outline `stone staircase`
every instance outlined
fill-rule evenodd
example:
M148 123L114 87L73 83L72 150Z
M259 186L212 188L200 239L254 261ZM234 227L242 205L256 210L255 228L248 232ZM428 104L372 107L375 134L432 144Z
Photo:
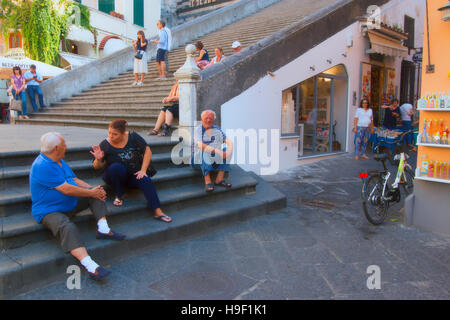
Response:
M241 221L285 207L285 196L256 176L245 172L237 166L233 166L228 179L234 186L230 189L217 188L213 194L207 194L204 190L204 184L200 173L185 165L175 166L171 159L171 151L176 143L166 139L155 141L148 140L153 153L152 163L158 172L153 178L164 211L173 218L173 222L168 224L155 220L147 207L142 192L131 190L125 194L124 206L117 208L112 205L112 190L107 188L108 195L107 206L109 211L108 222L113 229L127 235L128 239L122 242L102 241L95 238L96 224L89 209L81 213L74 219L91 256L105 266L115 259L144 247L161 246L170 242L212 231L219 227ZM0 298L10 297L21 292L40 286L64 276L69 265L80 265L73 257L62 252L58 243L48 230L34 221L31 214L31 200L28 181L30 166L38 154L37 150L22 152L0 153ZM99 173L92 168L92 158L87 147L67 149L66 160L78 177L93 185L103 184Z
M16 120L20 124L54 125L105 128L111 120L122 118L127 120L131 129L142 132L153 128L160 110L162 99L168 95L172 85L176 82L172 74L183 65L186 59L186 55L183 46L173 50L169 56L169 74L167 80L155 80L157 74L154 60L149 62L149 72L142 87L131 87L134 78L131 70L70 98L52 105L50 109L44 112L31 114L31 120ZM333 2L333 0L283 0L248 17L231 24L217 31L200 38L209 52L211 59L214 55L214 47L222 47L226 56L232 55L231 43L236 40L240 41L244 48L254 44L309 14L318 10Z

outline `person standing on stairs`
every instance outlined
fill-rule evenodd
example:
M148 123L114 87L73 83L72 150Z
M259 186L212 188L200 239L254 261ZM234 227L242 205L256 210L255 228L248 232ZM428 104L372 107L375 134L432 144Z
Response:
M32 215L38 223L43 225L57 237L64 252L72 254L86 269L92 279L99 280L107 276L110 272L93 261L87 252L86 248L74 223L69 220L80 212L89 208L92 212L97 221L97 239L122 241L126 236L112 231L109 227L106 219L107 209L105 204L106 192L101 186L93 187L87 183L77 178L71 169L63 159L67 148L65 141L59 133L51 132L41 136L41 152L32 165L30 175L30 186L32 202Z
M168 97L166 97L161 101L164 105L161 110L154 128L146 134L149 135L168 136L170 132L171 126L174 118L179 118L179 87L178 80L172 88L170 92ZM158 133L161 127L162 125L164 130L160 133Z
M154 212L153 217L158 220L169 223L173 220L161 210L161 204L154 185L151 179L151 161L152 153L150 148L144 139L137 133L127 131L127 122L124 120L115 120L110 123L108 133L108 138L102 141L99 145L93 146L91 153L94 157L93 165L94 169L98 170L105 169L102 178L108 184L113 186L116 196L113 204L118 207L123 205L124 186L142 190L147 201L148 207Z
M167 32L164 28L165 26L165 22L159 19L157 23L157 27L159 30L159 40L153 40L151 41L157 44L157 49L156 64L159 75L159 80L166 80L166 65L165 61L166 59L166 55L168 52L168 45L169 37Z
M133 47L136 53L134 61L134 73L135 81L131 86L142 86L144 81L145 74L149 73L148 72L148 65L147 60L146 53L148 42L145 37L145 33L141 30L137 34L137 39L135 42L133 39ZM140 82L139 79L139 74L140 76Z
M26 90L29 96L33 109L37 112L42 110L48 107L44 103L44 99L42 91L40 85L43 81L43 77L36 70L36 65L32 64L29 71L25 72L24 76L27 83L27 88ZM38 96L39 104L40 106L40 110L37 106L35 97L36 93Z
M27 103L25 90L26 88L26 81L19 66L14 66L12 70L14 72L11 76L12 94L14 98L14 99L19 100L19 96L22 103L22 112L19 111L19 119L30 119L27 115Z

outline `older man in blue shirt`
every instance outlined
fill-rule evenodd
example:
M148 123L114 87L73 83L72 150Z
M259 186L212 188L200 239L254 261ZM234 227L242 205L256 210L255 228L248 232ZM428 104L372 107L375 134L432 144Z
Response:
M159 79L162 80L166 79L166 65L165 61L166 59L166 55L168 52L169 44L168 46L169 37L167 32L164 28L165 26L165 22L159 19L157 23L157 27L159 30L159 40L154 40L151 42L157 43L157 49L156 64L159 75Z
M27 88L26 90L30 98L30 101L33 107L34 111L38 112L47 107L44 103L42 91L39 84L43 82L43 78L36 70L36 66L31 64L30 70L25 73L24 77L27 83ZM38 96L39 102L41 110L38 108L36 102L35 97L36 93Z
M41 152L32 165L30 175L30 186L32 201L32 214L38 224L42 224L54 234L58 239L64 252L73 254L87 270L91 278L98 281L111 273L94 262L88 254L77 228L74 223L69 220L79 212L90 208L97 221L98 228L97 239L116 240L123 240L126 236L113 232L109 227L106 220L107 209L105 205L106 193L101 186L93 187L78 178L63 159L67 148L64 140L59 133L50 132L41 137Z

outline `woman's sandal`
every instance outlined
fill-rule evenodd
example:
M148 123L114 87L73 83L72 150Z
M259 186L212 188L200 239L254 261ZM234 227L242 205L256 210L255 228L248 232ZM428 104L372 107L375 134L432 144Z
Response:
M164 124L164 128L162 132L157 135L159 136L168 136L170 132L170 126L166 124Z
M150 136L157 135L158 135L158 131L154 129L150 131L146 134Z
M165 215L161 215L163 216L154 216L154 219L168 223L172 222L172 220L169 216Z
M205 187L205 191L209 193L209 192L213 192L214 191L214 187L213 184L206 184Z
M115 198L114 202L113 203L114 206L119 207L123 205L123 200L119 199L120 198Z
M232 184L228 183L224 180L222 180L222 181L218 183L214 183L215 186L219 186L227 188L231 188L232 186Z

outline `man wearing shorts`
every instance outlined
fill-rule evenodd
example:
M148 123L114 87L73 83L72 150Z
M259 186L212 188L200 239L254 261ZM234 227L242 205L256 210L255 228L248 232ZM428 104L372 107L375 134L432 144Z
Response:
M158 79L162 80L166 79L166 62L165 64L166 57L166 53L168 53L168 36L167 31L164 30L165 24L165 22L161 20L158 20L157 25L158 30L159 28L159 40L153 40L154 43L157 43L157 49L156 64L159 75Z

